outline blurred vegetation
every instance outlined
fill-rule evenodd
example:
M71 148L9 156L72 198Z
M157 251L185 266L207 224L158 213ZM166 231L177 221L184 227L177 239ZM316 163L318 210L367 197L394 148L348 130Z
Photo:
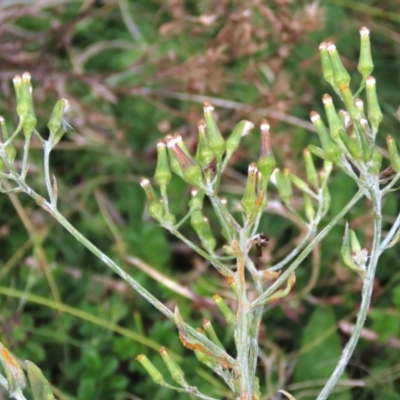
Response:
M144 196L138 182L141 176L152 176L155 167L157 139L178 130L191 150L197 144L196 125L202 114L201 102L209 99L216 107L222 130L227 134L243 117L257 123L266 116L272 125L273 144L281 165L302 173L301 151L308 143L317 141L307 115L313 109L322 111L321 95L330 88L323 80L319 63L318 43L328 39L335 42L347 67L355 71L358 58L359 40L358 29L364 25L370 27L378 91L385 117L381 131L397 136L398 122L392 115L399 105L400 69L399 3L395 0L385 2L258 0L187 1L173 0L1 0L0 5L0 113L10 121L17 116L11 78L28 70L33 77L35 106L42 135L46 135L46 121L57 98L67 98L73 106L69 115L75 129L62 139L52 157L52 170L58 180L60 209L77 228L169 306L178 305L187 322L199 327L202 316L213 320L226 346L230 349L233 336L208 298L215 293L229 297L226 283L188 248L171 238L146 216ZM20 359L29 359L38 365L52 384L57 399L167 399L189 398L153 384L134 357L143 351L160 369L164 368L156 349L164 345L177 355L190 383L210 395L228 399L225 386L194 360L193 355L180 344L175 326L116 278L96 259L25 196L0 195L0 341ZM340 263L339 251L343 229L338 226L298 271L295 292L266 309L260 341L261 352L259 371L264 399L278 399L277 390L284 388L300 399L314 399L348 336L359 303L361 281ZM400 273L397 268L400 252L398 246L383 255L377 274L372 307L366 331L334 399L400 399ZM272 239L263 260L267 265L286 255L301 233L280 207L270 207L260 226ZM258 135L247 136L222 185L233 205L245 180L247 165L258 156ZM332 215L344 205L355 189L349 180L336 171L331 182ZM348 218L352 228L360 231L367 245L371 238L371 217L360 203ZM182 216L190 194L176 178L170 186L172 212ZM38 191L44 193L40 153L32 152L29 179ZM385 205L385 219L389 224L399 212L396 192ZM187 289L186 297L166 287L167 277ZM187 235L195 237L187 225Z

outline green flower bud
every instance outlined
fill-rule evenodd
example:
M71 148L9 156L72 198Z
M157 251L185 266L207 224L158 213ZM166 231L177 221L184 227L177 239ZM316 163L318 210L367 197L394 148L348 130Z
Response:
M64 122L65 114L70 107L68 100L64 99L60 99L56 104L53 109L51 116L47 125L50 133L49 140L53 148L60 140L66 131L66 127Z
M145 192L148 204L148 211L149 215L158 221L163 221L164 213L164 208L162 204L157 197L152 186L151 187L150 181L146 178L141 178L140 184Z
M251 163L248 168L248 176L245 191L241 201L242 206L245 214L247 218L257 211L260 205L258 205L258 201L260 194L260 186L259 188L260 183L258 180L259 174L256 163Z
M171 375L172 379L180 385L183 386L188 386L187 382L186 382L184 373L183 371L177 362L175 362L167 351L165 347L161 347L160 352L161 356Z
M210 163L215 157L214 153L211 149L209 145L208 140L206 133L206 124L204 120L200 120L198 124L198 128L199 134L198 139L198 143L196 155L196 159L199 163L202 168L210 164Z
M228 245L226 244L222 246L222 250L224 254L230 256L234 256L232 248Z
M293 184L295 186L301 191L307 193L311 193L311 191L309 187L306 182L297 176L293 174L289 173L288 175L290 180Z
M231 134L228 138L226 142L226 155L229 159L238 148L240 143L241 138L245 136L249 133L250 130L254 128L254 124L252 122L244 120L238 123Z
M275 169L274 173L273 174L273 178L275 181L280 197L285 204L289 206L292 195L292 189L291 182L289 178L289 173L290 175L289 169L285 168L282 173L279 169Z
M223 315L226 321L229 325L234 325L236 322L236 317L235 315L227 304L218 294L212 296L213 299L215 303Z
M24 373L22 369L18 363L8 350L0 342L0 364L2 365L4 372L6 376L8 386L8 390L10 397L17 398L23 398L22 391L26 385L26 381Z
M175 134L172 138L167 136L166 140L166 144L170 152L172 152L178 162L182 172L183 179L188 183L196 187L203 187L202 173L201 169L192 158L184 146L181 136L179 134ZM172 163L171 166L172 169Z
M267 120L262 120L260 125L261 135L261 147L260 156L257 162L257 166L262 175L264 179L264 185L266 189L270 177L276 166L276 161L272 149L270 133L270 126Z
M373 150L372 157L372 161L370 171L373 175L379 176L382 162L382 156L380 152L375 148Z
M233 293L237 296L238 296L238 293L237 284L233 276L227 278L227 282Z
M305 214L308 221L311 222L314 220L315 215L315 211L312 203L311 198L309 194L305 192L303 192L304 206Z
M364 281L366 274L365 265L357 263L365 261L357 258L357 254L353 252L350 244L349 233L348 223L346 223L345 231L342 244L341 253L343 261L349 268L357 272L361 277ZM354 231L352 236L355 237Z
M362 151L357 142L356 139L351 138L343 129L339 131L339 133L340 137L346 148L349 153L353 159L357 161L362 161L363 157Z
M319 114L314 111L310 112L310 118L315 127L317 132L320 139L321 144L325 154L325 158L335 163L340 163L341 159L341 154L340 150L338 146L330 136Z
M22 76L20 83L15 84L19 77L14 78L14 87L19 86L19 98L17 95L17 109L16 107L17 114L22 122L25 136L28 140L30 138L34 128L36 124L36 117L34 111L32 99L32 86L30 81L31 77L29 73L25 72ZM17 94L17 88L16 91Z
M141 354L136 357L137 362L138 360L156 384L163 385L167 385L166 381L165 381L163 376L158 370L144 354Z
M184 142L183 141L182 136L177 132L172 135L173 140L175 141L175 145L188 157L192 159L192 157Z
M364 82L367 77L371 74L374 68L373 62L371 54L370 35L369 37L370 30L366 27L362 27L360 30L360 40L361 38L360 53L358 66L358 70L362 76Z
M325 94L322 99L328 120L329 127L331 136L335 141L340 143L339 130L344 128L344 127L339 117L333 104L332 97L327 94Z
M357 237L354 231L350 229L349 231L350 245L352 252L358 252L362 249Z
M50 385L40 369L33 363L29 361L25 361L25 364L34 400L56 400L52 392Z
M189 201L189 206L191 210L201 210L203 205L203 202L205 194L204 192L195 188L191 191L192 198Z
M327 49L328 43L324 42L322 42L319 46L319 48L323 73L324 79L333 87L335 87L335 84L333 70L331 60Z
M344 85L339 86L339 89L346 107L351 119L353 122L358 120L361 116L358 109L356 107L354 103L353 96L353 95L348 85L342 84Z
M190 222L193 228L196 232L203 246L209 253L213 253L216 246L216 241L212 233L208 218L203 216L202 212L199 210L194 210L191 216Z
M291 174L289 168L284 168L283 171L283 178L285 182L285 185L289 192L290 196L291 198L293 194L292 186L292 183L290 177ZM297 183L299 182L298 180Z
M358 129L360 142L361 146L363 160L366 164L367 163L371 160L372 154L372 144L369 143L370 135L371 132L366 118L361 118L357 123L356 121L356 126Z
M216 158L212 158L214 159L207 165L202 169L204 178L207 182L212 182L213 179L216 175L218 171L218 162Z
M337 87L344 85L349 86L351 78L345 67L343 65L334 43L331 42L327 44L327 50L329 54L333 71L334 81Z
M350 127L351 123L351 121L350 116L348 112L344 110L339 110L338 115L342 123L346 130Z
M21 95L20 96L22 80L21 76L17 75L13 78L13 82L15 93L17 104L19 103Z
M396 144L391 135L387 135L386 140L387 145L389 152L390 160L392 169L396 172L400 172L400 158Z
M206 333L207 337L215 344L221 348L224 349L224 347L218 338L214 329L209 319L203 318L202 320L202 324L203 328Z
M215 360L212 356L210 356L195 348L193 351L194 351L195 355L198 360L199 361L208 366L210 369L215 370L218 366L217 362ZM205 333L201 328L197 328L196 331L206 337Z
M9 137L7 126L3 117L1 115L0 118L0 124L1 132L2 138L1 136L2 141L6 141Z
M354 101L355 106L358 111L360 116L363 118L365 118L364 105L364 103L362 99L358 98Z
M316 146L311 144L307 148L311 153L324 160L328 160L327 159L325 152L320 148Z
M325 215L329 209L331 202L331 197L330 192L327 185L324 185L322 191L322 214Z
M331 173L333 169L333 165L332 162L328 161L324 161L322 170L321 170L319 174L320 178L319 179L321 183L321 186L327 185L326 184Z
M176 223L176 216L169 212L165 212L165 214L163 218L163 221L167 224L171 226L175 225Z
M258 210L260 208L262 209L266 207L267 203L267 197L266 184L263 180L263 176L259 170L257 179L258 183L258 189L257 187L258 193L257 206Z
M183 179L183 175L182 170L179 163L177 158L172 151L168 149L169 160L169 164L172 171L177 175ZM167 135L164 139L164 143L166 143L166 145L169 141L173 140L173 137L171 135Z
M204 113L208 134L209 146L215 155L217 160L221 160L222 156L225 151L225 142L221 134L215 121L213 113L214 109L211 103L205 102L203 107Z
M350 246L352 254L352 258L357 265L365 272L366 266L368 259L368 253L367 249L361 247L360 242L359 242L355 232L353 230L349 230L350 244Z
M359 124L361 128L361 130L364 134L367 139L371 138L371 129L370 129L368 121L366 117L364 116L365 117L361 117L359 121Z
M318 188L319 184L318 183L318 175L310 152L308 149L304 149L303 152L303 157L305 165L307 178L310 183L314 188Z
M209 253L213 253L216 247L216 240L213 235L209 221L207 217L203 217L204 224L200 232L200 236L199 236L202 243L202 245Z
M366 89L367 105L368 119L371 125L372 131L374 135L377 133L380 124L383 118L383 115L380 108L376 92L376 82L375 77L369 76L366 81Z
M190 221L192 226L196 232L201 231L205 223L203 216L203 215L200 210L196 210L192 213L191 218L191 220Z
M157 142L157 164L154 176L154 179L161 188L165 192L167 186L171 179L172 175L169 164L168 160L166 144L162 141Z
M17 152L15 147L11 144L9 144L4 148L5 154L7 158L10 162L11 163L13 163L15 159Z

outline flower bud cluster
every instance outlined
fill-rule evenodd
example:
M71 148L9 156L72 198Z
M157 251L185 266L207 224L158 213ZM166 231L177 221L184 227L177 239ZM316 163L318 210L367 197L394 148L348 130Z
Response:
M378 177L381 163L381 157L375 146L375 138L383 117L378 101L376 91L376 79L370 75L373 70L373 64L370 47L369 29L363 26L360 30L361 43L358 70L362 77L362 84L354 96L350 88L350 76L343 64L335 45L330 42L323 42L319 47L324 77L326 81L330 83L345 105L346 111L342 110L337 112L330 96L325 94L322 99L327 117L329 129L327 129L319 114L313 111L310 116L312 122L318 134L322 149L310 145L309 150L318 156L337 165L352 177L356 175L353 166L363 175L371 173ZM359 94L365 88L366 106L366 113L364 107L364 101L359 98ZM393 155L394 146L391 147ZM389 138L388 143L392 143Z
M203 248L211 255L215 252L216 240L208 218L203 213L203 199L205 195L213 197L217 193L222 171L233 154L238 148L241 140L254 126L250 121L240 121L226 141L221 134L214 118L214 108L208 101L204 105L204 119L198 122L198 144L195 157L191 155L184 143L180 134L168 135L157 143L157 166L153 178L160 188L162 198L158 198L149 180L143 177L141 184L145 191L149 207L149 214L161 223L175 223L175 218L169 213L168 204L167 187L172 178L172 172L193 187L192 198L189 202L190 209L189 213L191 225L199 238ZM280 196L284 204L290 207L293 194L292 184L303 193L305 216L311 222L316 214L312 205L317 193L324 185L320 176L317 172L308 149L304 154L309 184L286 169L282 171L276 169L276 162L272 148L270 125L266 119L260 122L260 152L257 162L250 163L244 192L240 203L242 208L245 227L251 227L259 218L267 203L267 187L271 178L276 184ZM234 236L239 226L226 209L226 205L221 200L215 200L214 207L221 224L221 234L231 241ZM340 153L335 142L330 136L318 114L314 113L313 119L321 138L327 161L331 160L340 161ZM341 123L340 118L336 114L337 135L338 139Z
M35 129L37 121L35 114L33 102L31 76L27 71L21 76L18 75L13 78L13 82L16 98L16 112L19 118L19 122L17 127L12 134L9 134L4 118L0 116L0 127L1 135L0 144L1 148L0 155L0 172L3 172L6 164L8 164L9 170L12 169L10 164L13 164L17 153L13 143L19 132L23 131L25 139L21 172L20 177L25 179L29 166L28 159L30 144L30 140L33 133L38 137L44 148L46 148L45 154L45 158L49 156L51 149L59 142L63 135L71 126L65 117L66 113L70 107L68 100L64 99L59 100L54 107L52 113L48 122L49 136L48 140L44 140Z

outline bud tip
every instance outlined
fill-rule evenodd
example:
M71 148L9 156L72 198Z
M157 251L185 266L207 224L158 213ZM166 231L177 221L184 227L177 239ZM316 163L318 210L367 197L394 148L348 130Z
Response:
M205 101L203 105L203 108L204 112L212 112L214 109L213 105L210 102L206 101Z
M311 111L310 116L311 123L312 122L314 123L321 119L320 115L315 111Z
M204 129L206 128L206 124L204 120L203 119L199 121L197 125L198 127L198 129Z
M329 42L327 45L327 49L329 53L330 51L330 53L335 51L336 49L336 47L334 43L333 42Z
M258 173L258 171L257 164L253 162L254 163L250 163L248 169L248 173L249 175L253 175L257 173Z
M326 50L327 48L327 42L323 42L321 43L320 43L319 48L320 52L322 50Z
M140 184L142 187L143 188L147 187L151 184L150 183L149 179L145 178L141 178L140 183Z
M376 83L376 79L372 76L369 76L366 80L366 84L367 86L371 86L375 84Z
M261 121L260 128L263 131L269 131L270 129L270 125L267 120L265 120L265 119Z
M363 108L363 104L364 104L362 99L358 98L355 101L355 105L356 107L361 109Z
M324 94L322 98L323 103L324 105L329 104L333 103L332 102L332 97L328 94Z

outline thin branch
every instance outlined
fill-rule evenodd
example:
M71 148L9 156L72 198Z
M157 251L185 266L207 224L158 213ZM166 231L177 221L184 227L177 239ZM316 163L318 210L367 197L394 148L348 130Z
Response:
M332 374L317 398L317 400L326 400L337 384L345 369L351 357L360 338L363 329L370 305L376 269L380 255L380 244L382 227L381 204L382 199L379 189L379 185L377 185L371 192L371 197L373 201L374 225L374 235L370 258L368 266L366 278L363 283L362 298L360 308L357 316L357 320L350 338L342 353L341 357Z
M267 299L271 295L279 288L281 284L287 280L290 275L300 264L308 255L312 251L316 244L323 240L330 231L345 214L356 204L359 199L363 197L364 191L360 189L347 204L329 223L309 244L301 253L297 258L283 274L277 279L275 283L270 286L264 293L251 303L249 311L253 311L259 307L262 307Z

